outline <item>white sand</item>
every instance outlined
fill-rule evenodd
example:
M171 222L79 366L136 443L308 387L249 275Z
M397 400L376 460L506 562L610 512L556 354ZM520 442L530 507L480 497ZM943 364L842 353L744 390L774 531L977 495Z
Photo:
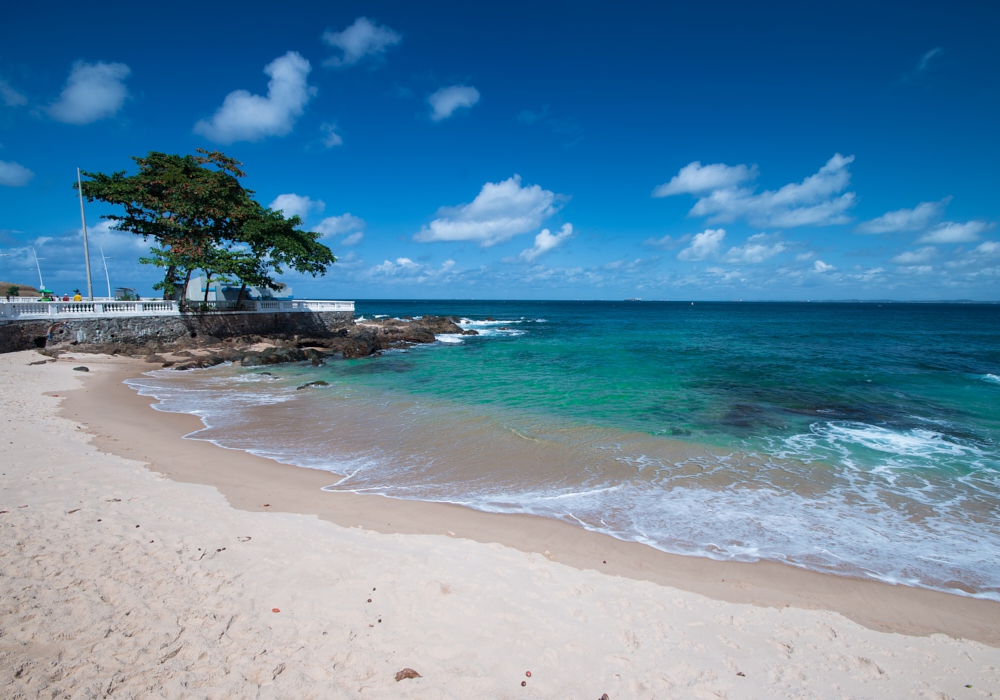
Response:
M875 632L830 611L766 608L717 601L668 587L576 569L509 548L432 535L389 535L344 528L311 516L234 510L213 487L171 482L136 462L97 452L77 425L54 415L61 399L43 395L68 391L94 376L71 371L89 358L30 367L37 353L0 354L0 402L7 417L0 454L0 586L0 696L6 698L199 697L324 698L340 697L499 698L641 698L902 697L955 698L1000 697L1000 649L938 635L927 638ZM394 674L408 666L423 677L396 683Z

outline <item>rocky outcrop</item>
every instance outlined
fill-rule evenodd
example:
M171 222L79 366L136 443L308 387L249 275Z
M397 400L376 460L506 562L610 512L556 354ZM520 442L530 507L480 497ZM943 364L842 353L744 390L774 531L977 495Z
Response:
M240 363L243 367L258 367L283 363L310 361L319 364L336 357L354 359L377 355L383 350L435 342L437 334L477 335L475 331L465 331L456 324L457 318L427 316L419 319L385 319L360 323L318 324L300 324L308 333L290 333L288 328L278 328L274 333L219 335L203 332L219 326L201 326L202 332L186 332L176 337L160 332L138 335L130 332L121 336L102 332L94 342L79 339L67 328L24 328L18 342L38 345L38 335L42 333L43 354L55 356L68 351L127 355L145 358L146 362L180 370L187 370L210 367L226 362Z

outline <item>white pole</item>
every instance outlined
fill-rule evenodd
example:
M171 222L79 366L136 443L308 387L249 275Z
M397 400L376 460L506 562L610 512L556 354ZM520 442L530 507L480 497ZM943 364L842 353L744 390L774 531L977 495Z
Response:
M106 258L103 253L103 249L102 246L99 246L101 253L105 271L106 275L107 286L108 292L108 298L113 299L110 285L110 281L106 262Z
M78 188L83 236L88 294L89 301L93 301L93 289L87 232L86 222L85 218L80 169L77 167Z
M39 264L37 254L32 246L32 251L34 259L35 259L36 267L39 277L40 285L40 289L44 289L44 283L42 279L42 275Z

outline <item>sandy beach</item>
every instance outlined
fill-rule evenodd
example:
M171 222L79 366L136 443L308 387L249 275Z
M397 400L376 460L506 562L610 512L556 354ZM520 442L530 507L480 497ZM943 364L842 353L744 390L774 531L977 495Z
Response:
M7 415L0 480L0 697L198 697L499 697L620 698L907 697L954 698L1000 696L1000 603L816 573L772 563L742 564L671 555L542 518L485 514L451 506L320 491L332 476L181 438L201 426L194 416L158 412L121 382L150 368L135 360L83 355L51 362L32 351L0 355L0 389ZM403 668L414 668L421 677L395 681Z

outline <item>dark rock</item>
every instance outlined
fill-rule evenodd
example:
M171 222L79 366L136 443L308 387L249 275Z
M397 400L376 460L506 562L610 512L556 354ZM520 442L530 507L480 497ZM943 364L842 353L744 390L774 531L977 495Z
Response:
M164 361L162 367L164 368L168 368L173 367L176 363L173 361Z
M150 363L162 363L165 361L163 357L157 354L150 354L145 360L145 362Z
M316 387L323 386L329 386L328 382L321 380L316 381L311 381L297 387L297 391L308 387L318 386Z
M461 330L461 335L468 335L475 336L479 335L479 332L473 329L470 329L466 330Z
M405 679L410 679L422 677L418 672L411 668L404 668L395 674L395 680L398 682Z
M88 367L84 366L80 366L72 368L75 371L86 372L90 371Z
M403 335L402 339L407 342L414 343L431 343L436 341L435 334L430 330L423 326L412 326L407 328Z
M328 353L312 348L290 348L272 347L260 352L252 352L242 355L241 365L249 367L294 362L298 362L315 359L320 360L326 357Z

